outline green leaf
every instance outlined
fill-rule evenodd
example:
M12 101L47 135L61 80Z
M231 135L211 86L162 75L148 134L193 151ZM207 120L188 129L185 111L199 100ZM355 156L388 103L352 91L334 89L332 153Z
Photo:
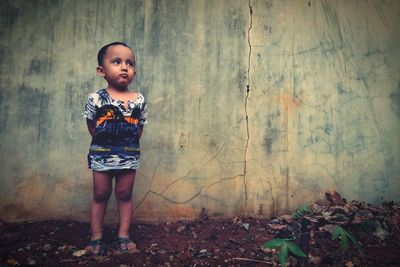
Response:
M288 248L287 243L284 243L281 248L278 255L279 261L281 265L281 266L286 267L286 265L288 257Z
M343 230L340 226L336 226L334 229L333 233L332 234L332 240L334 240L338 238L341 234L341 230Z
M343 250L346 250L348 247L348 236L346 234L342 234L341 237L340 245Z
M300 248L300 247L295 244L296 243L291 242L287 242L287 244L289 251L293 253L295 255L301 257L307 257L306 253L305 255L304 253Z
M263 247L271 249L273 248L277 248L282 246L286 241L285 240L280 238L278 238L270 240L263 245Z

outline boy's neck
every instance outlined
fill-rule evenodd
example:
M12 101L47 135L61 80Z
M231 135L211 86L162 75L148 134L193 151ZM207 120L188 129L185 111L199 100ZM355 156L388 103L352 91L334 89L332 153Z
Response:
M130 91L129 90L129 88L127 87L117 87L111 86L109 85L106 89L106 90L118 93L122 93Z

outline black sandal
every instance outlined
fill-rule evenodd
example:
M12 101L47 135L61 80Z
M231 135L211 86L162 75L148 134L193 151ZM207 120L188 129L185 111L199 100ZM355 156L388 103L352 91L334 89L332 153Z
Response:
M127 238L118 237L115 244L116 250L117 252L122 253L135 253L140 252L137 248L135 243L130 240L131 239L127 237ZM131 249L128 248L128 244L130 244L130 243L134 244L135 247ZM121 247L121 245L124 245L124 248Z
M89 244L85 249L86 250L88 254L98 256L103 256L107 255L107 247L105 243L104 243L102 239L98 239L96 240L91 240ZM97 245L98 247L99 245L99 249L98 253L95 253Z

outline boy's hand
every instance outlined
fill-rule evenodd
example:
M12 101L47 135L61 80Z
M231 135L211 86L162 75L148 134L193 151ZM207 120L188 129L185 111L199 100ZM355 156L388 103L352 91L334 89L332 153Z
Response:
M92 137L93 139L95 132L96 125L95 121L87 119L86 121L87 123L88 130L90 134Z

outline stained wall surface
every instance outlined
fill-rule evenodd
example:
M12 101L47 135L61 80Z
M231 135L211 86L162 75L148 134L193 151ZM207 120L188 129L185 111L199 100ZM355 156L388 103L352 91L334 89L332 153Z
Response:
M149 121L141 141L142 161L134 186L134 220L159 221L196 218L203 209L213 216L234 216L239 215L268 216L280 214L322 197L326 188L335 188L346 198L378 203L383 200L400 201L400 1L249 0L136 1L4 0L0 2L0 89L1 139L0 218L11 221L32 219L63 218L87 220L91 193L91 174L86 165L86 156L90 140L84 120L81 115L87 94L106 85L95 73L97 51L102 45L114 41L126 41L136 53L138 74L131 89L143 92L149 103ZM111 201L106 220L115 221L117 217L115 202Z

